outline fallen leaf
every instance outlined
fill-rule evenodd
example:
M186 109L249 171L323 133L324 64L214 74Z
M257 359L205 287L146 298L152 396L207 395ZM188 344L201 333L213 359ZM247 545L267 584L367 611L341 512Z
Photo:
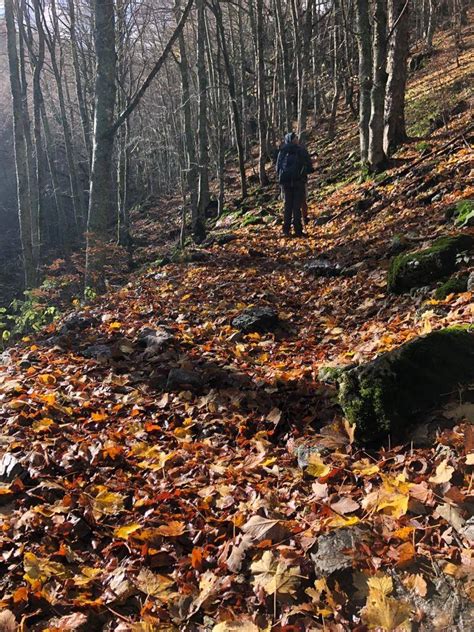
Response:
M305 471L310 475L319 478L327 476L331 470L330 466L324 463L319 454L315 453L311 453L308 458L308 463Z
M452 466L448 465L450 459L446 459L437 465L436 470L436 474L428 479L430 483L441 484L449 482L451 480L454 470Z
M157 528L156 531L159 535L166 537L177 537L183 535L186 529L186 526L184 522L176 521L171 521L166 525L162 525Z
M242 531L250 535L255 540L259 542L266 539L273 541L280 541L284 539L288 536L288 530L280 519L273 519L265 518L257 515L251 517L246 524L242 526Z
M427 584L421 574L410 574L401 580L407 589L411 591L415 594L421 597L426 597L427 593Z
M253 583L256 588L262 588L268 595L279 594L295 594L299 582L300 568L297 566L290 566L286 561L282 561L275 558L272 552L267 550L264 553L261 559L251 564L250 568L254 576Z
M411 630L411 625L410 621L411 611L409 604L390 596L393 590L393 584L391 578L387 576L380 577L372 577L368 579L368 587L369 591L366 604L361 613L363 622L367 625L369 629L374 629L391 632L406 630L407 631Z

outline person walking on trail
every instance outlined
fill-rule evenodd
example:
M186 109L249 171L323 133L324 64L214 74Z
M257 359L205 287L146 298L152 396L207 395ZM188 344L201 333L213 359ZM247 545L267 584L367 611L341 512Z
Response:
M304 236L302 221L302 208L306 199L306 183L308 174L314 171L311 158L307 151L299 142L297 135L292 131L285 135L284 143L279 152L276 166L279 183L282 188L284 199L284 215L283 234L289 237L291 233L291 228L293 224L295 236L299 237Z

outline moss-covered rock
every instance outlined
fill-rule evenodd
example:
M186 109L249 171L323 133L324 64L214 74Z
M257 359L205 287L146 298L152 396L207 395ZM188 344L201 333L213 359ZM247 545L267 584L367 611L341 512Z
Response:
M377 442L388 435L403 440L407 429L416 420L416 416L439 404L445 396L462 384L468 384L474 380L474 327L444 329L413 340L390 352L383 354L371 362L344 372L339 379L339 401L348 420L357 426L356 437L363 443Z
M450 294L455 294L465 292L467 291L468 275L462 275L460 276L451 278L436 289L435 294L435 299L439 300L443 300L447 298Z
M460 252L472 250L474 243L474 238L466 233L438 238L431 247L414 252L399 255L393 258L388 271L387 282L388 291L394 293L402 293L416 287L422 287L449 275L456 269L456 257Z

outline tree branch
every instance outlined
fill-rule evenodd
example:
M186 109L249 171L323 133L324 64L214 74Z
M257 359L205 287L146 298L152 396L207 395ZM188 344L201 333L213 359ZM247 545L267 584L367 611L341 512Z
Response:
M184 10L180 20L176 28L158 60L129 104L120 114L112 126L108 131L107 134L113 135L128 118L138 105L151 83L160 70L164 63L173 46L183 29L192 7L194 0L188 0L187 4Z

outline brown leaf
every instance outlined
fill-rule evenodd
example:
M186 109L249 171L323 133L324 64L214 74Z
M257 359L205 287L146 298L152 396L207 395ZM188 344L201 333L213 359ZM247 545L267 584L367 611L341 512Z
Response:
M242 528L242 532L249 534L252 538L258 542L263 540L280 541L284 539L288 536L288 530L280 519L273 519L265 518L257 515L251 517L248 521Z
M229 570L234 573L238 573L240 570L247 551L251 547L252 543L252 536L249 534L245 534L240 537L239 543L233 545L232 551L227 560L226 564Z
M342 515L356 511L361 508L360 507L359 503L348 497L342 497L334 502L330 502L329 505L335 512Z

